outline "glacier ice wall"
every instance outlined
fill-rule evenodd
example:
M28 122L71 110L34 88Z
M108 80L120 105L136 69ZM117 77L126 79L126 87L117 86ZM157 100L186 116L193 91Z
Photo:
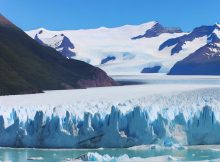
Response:
M111 113L103 117L98 113L94 114L88 113L84 113L83 119L78 119L76 116L72 115L67 110L65 118L61 118L53 113L51 117L46 116L42 111L37 111L35 115L34 119L28 119L24 122L20 120L16 114L16 110L11 112L14 123L6 128L4 124L4 120L3 116L0 116L0 146L11 147L28 147L51 148L86 148L109 147L127 147L146 144L158 144L166 146L171 146L174 144L190 145L205 144L220 144L220 122L216 120L215 114L210 106L206 106L197 114L187 121L182 113L179 114L172 120L165 119L159 112L157 118L153 121L149 120L149 112L138 107L136 107L131 111L125 114L112 105Z
M220 89L205 89L175 94L170 94L153 96L145 98L130 100L123 103L112 105L108 108L110 104L100 103L93 103L82 105L77 103L73 106L42 107L38 106L32 107L22 107L7 109L0 107L0 146L7 147L21 147L54 148L90 148L107 147L111 148L116 147L128 147L147 144L158 144L163 146L184 145L215 144L220 144L220 101ZM82 115L80 112L84 112Z

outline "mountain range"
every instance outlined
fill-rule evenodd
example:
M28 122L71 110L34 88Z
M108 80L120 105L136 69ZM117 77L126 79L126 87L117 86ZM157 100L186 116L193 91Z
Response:
M220 37L220 25L216 23L215 25L197 27L191 32L184 32L179 28L165 27L158 22L153 21L139 25L129 25L113 28L102 27L95 29L72 30L56 31L52 31L42 28L25 32L30 36L42 44L56 49L60 54L70 58L81 60L98 67L110 74L122 74L155 73L165 73L177 75L220 75L219 49L220 47L219 41Z
M52 48L47 46L41 45L36 41L31 38L24 32L4 17L5 16L0 15L0 95L22 94L27 93L34 93L41 92L45 90L65 89L78 88L83 88L101 86L112 86L118 84L112 79L102 70L98 68L88 64L84 62L73 59L68 59ZM68 42L68 39L65 38L64 43ZM71 47L74 48L74 46L70 44Z

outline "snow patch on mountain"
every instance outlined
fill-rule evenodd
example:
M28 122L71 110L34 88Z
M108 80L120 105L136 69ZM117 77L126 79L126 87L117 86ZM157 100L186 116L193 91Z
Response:
M212 32L215 33L219 38L220 36L220 26L219 29L216 29Z

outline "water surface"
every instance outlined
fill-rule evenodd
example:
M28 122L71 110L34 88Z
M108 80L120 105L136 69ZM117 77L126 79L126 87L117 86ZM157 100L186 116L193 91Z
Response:
M33 161L57 162L61 162L76 158L83 154L85 154L89 152L96 152L102 155L108 154L108 155L116 157L123 156L121 155L127 154L130 158L135 157L147 158L151 157L169 155L175 158L179 161L196 161L207 160L220 159L220 147L219 145L217 146L196 146L183 149L138 149L140 148L134 149L79 149L81 150L72 149L66 150L68 149L20 149L4 148L0 148L0 161L24 162ZM27 160L30 158L39 158L35 160Z

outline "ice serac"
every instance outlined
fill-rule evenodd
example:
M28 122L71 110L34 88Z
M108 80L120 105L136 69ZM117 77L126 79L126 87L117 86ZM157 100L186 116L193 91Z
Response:
M144 110L139 107L135 107L132 111L123 114L117 107L113 106L110 113L105 116L101 117L99 113L92 114L90 113L85 113L83 118L81 119L67 111L64 118L59 117L55 112L50 116L46 116L43 111L37 111L33 119L27 118L26 122L21 121L17 115L15 109L11 113L11 119L14 123L7 127L4 126L4 120L2 116L0 116L0 146L9 147L27 147L50 148L80 148L117 147L127 147L146 144L157 144L165 146L173 146L174 144L187 145L210 144L220 144L220 137L216 135L220 133L220 124L216 117L213 109L209 106L204 107L187 120L182 113L178 113L173 119L165 118L164 114L160 114L159 111L157 118L153 120L150 119L148 110Z
M206 106L203 110L199 115L192 118L188 123L188 143L192 145L209 144L218 144L220 143L220 139L217 134L220 132L220 124L216 119L214 112L212 111L210 107Z

